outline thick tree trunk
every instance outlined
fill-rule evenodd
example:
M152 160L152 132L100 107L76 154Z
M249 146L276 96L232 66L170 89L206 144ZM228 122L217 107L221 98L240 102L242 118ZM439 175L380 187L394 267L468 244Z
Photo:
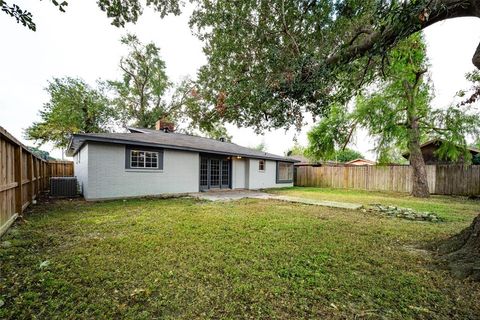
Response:
M413 83L409 83L406 79L403 84L404 85L405 95L408 102L407 113L407 127L409 140L408 143L410 165L412 166L412 179L413 177L412 194L415 197L420 197L425 198L430 196L427 178L426 167L420 145L420 131L418 119L418 111L416 105L416 96L418 93L418 89L422 82L423 75L427 69L416 71L415 79Z
M453 275L459 278L469 278L473 280L480 281L480 214L473 221L471 225L458 234L447 240L439 246L439 254L441 261L447 263L447 264Z
M420 134L417 120L412 118L411 123L410 134L410 138L408 144L409 154L410 152L409 160L413 170L412 175L413 179L412 194L415 197L421 197L425 198L430 196L428 185L426 169L425 163L423 157L420 146Z

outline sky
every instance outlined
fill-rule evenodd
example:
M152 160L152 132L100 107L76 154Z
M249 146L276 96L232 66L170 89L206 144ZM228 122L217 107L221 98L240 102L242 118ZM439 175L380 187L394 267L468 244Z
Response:
M202 43L191 32L188 26L189 8L180 16L171 16L161 19L157 13L147 9L135 25L130 24L123 28L113 27L104 13L100 11L94 1L70 1L65 14L61 13L48 1L17 0L16 4L32 12L37 26L37 32L30 31L5 14L0 12L0 35L2 40L0 54L0 125L26 145L34 145L34 141L28 141L23 138L24 129L39 119L39 111L48 100L48 96L44 89L51 78L67 76L79 77L93 85L97 79L117 79L120 73L118 63L122 55L127 53L118 40L128 32L135 33L143 43L153 42L161 48L161 55L166 63L168 75L171 81L178 82L186 76L194 77L198 68L207 62L202 51ZM441 108L449 104L458 90L468 87L464 74L474 69L471 59L480 39L480 18L459 18L435 24L424 31L431 66L429 72L435 88L434 107ZM233 125L226 125L233 138L233 142L248 147L264 142L268 152L282 154L294 144L294 136L302 146L307 144L306 134L312 124L308 123L299 133L294 130L274 130L258 136L249 128L238 128ZM372 152L374 141L361 130L350 147L359 150L369 159L374 160L376 155ZM59 159L62 155L61 151L47 144L41 147Z

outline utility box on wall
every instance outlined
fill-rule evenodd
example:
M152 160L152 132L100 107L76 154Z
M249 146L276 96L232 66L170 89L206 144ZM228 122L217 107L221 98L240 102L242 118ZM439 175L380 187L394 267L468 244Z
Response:
M50 196L55 197L75 197L78 193L78 186L76 177L50 177Z

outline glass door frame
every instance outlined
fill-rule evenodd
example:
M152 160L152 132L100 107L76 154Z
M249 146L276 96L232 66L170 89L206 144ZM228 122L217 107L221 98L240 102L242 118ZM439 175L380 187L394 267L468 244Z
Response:
M200 154L199 165L199 191L206 191L212 189L230 189L232 184L232 162L231 157L227 156L218 155L212 154ZM212 161L218 161L218 184L213 185L211 184L212 176ZM202 173L202 161L206 160L207 170ZM228 173L226 176L224 170L227 169ZM229 179L225 184L224 178ZM206 180L207 184L202 184ZM205 180L205 174L207 175ZM203 163L205 166L205 162Z

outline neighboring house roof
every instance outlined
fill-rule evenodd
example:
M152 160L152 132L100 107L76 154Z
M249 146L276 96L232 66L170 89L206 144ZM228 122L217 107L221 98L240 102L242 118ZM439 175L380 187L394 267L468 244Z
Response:
M420 147L421 149L428 146L433 145L431 144L436 145L442 142L442 140L440 139L432 139L420 145ZM469 147L465 148L470 151L473 155L480 154L480 149ZM407 159L409 158L409 152L406 152L402 154L403 157Z
M329 161L312 161L309 159L303 156L295 155L290 156L290 158L292 158L297 161L294 166L316 166L314 167L323 166L340 166L345 164L333 161L327 160Z
M376 165L376 162L361 158L358 158L354 160L344 163L329 160L327 161L312 161L307 158L307 157L300 155L292 155L289 157L298 161L298 162L294 164L297 166L335 166L354 165L359 162L364 164L365 165Z
M297 161L297 164L309 164L312 162L309 159L304 156L300 155L292 155L288 157Z
M261 159L278 160L290 162L297 162L297 160L241 146L228 142L223 142L218 140L191 135L178 133L167 133L155 130L138 128L127 128L133 132L127 133L100 133L74 134L71 139L67 152L68 155L73 156L78 152L84 143L88 141L99 142L157 147L172 149L227 155Z
M357 158L357 159L352 160L345 163L347 165L354 165L358 163L364 163L366 165L376 165L376 162L366 159L361 158Z

